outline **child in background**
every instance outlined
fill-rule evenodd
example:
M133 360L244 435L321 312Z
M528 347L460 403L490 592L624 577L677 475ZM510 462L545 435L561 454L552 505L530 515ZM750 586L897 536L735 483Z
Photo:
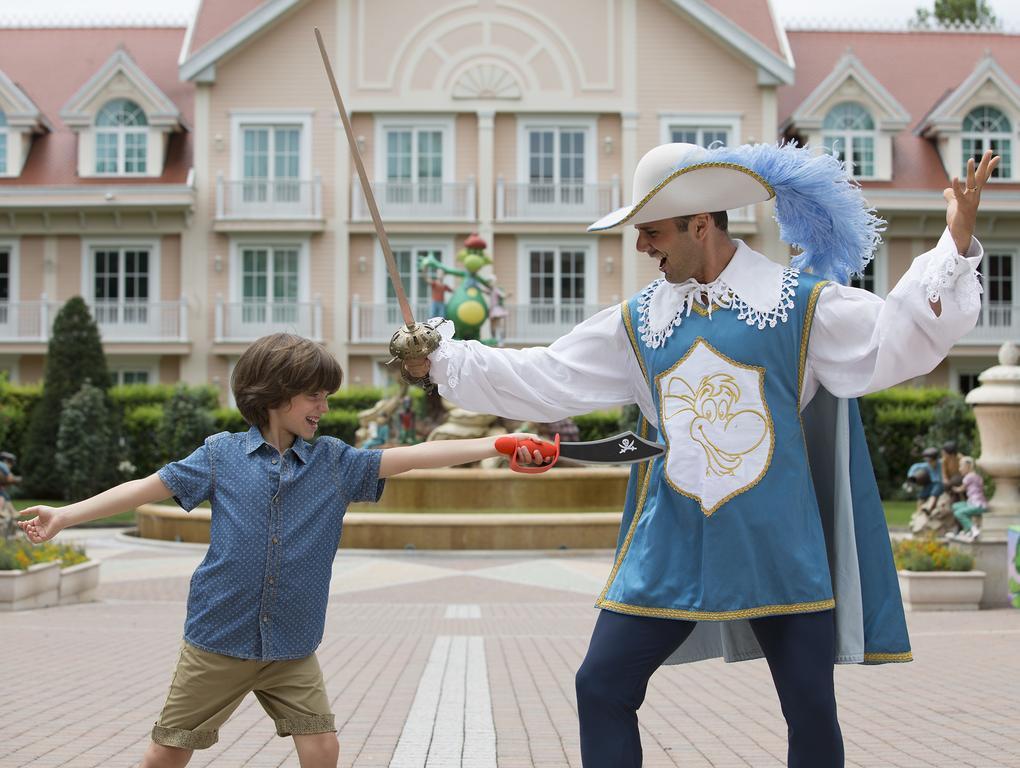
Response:
M968 542L975 540L980 534L980 527L974 522L974 518L980 518L986 511L988 506L984 491L984 480L976 471L975 463L972 457L966 455L960 459L960 470L963 475L962 483L953 489L965 494L965 500L953 503L953 512L963 531L952 537L958 541Z

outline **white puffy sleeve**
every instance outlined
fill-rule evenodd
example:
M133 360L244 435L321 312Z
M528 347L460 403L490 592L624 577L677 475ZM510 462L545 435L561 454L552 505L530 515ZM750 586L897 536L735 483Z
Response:
M954 344L975 326L980 309L981 288L976 271L984 254L979 242L973 239L966 255L960 257L947 228L934 249L915 258L910 268L884 300L867 291L834 284L825 287L819 297L809 338L802 403L808 403L820 384L837 397L856 397L886 388L931 371L945 358ZM929 302L941 301L941 313L936 315Z
M519 349L489 347L478 342L453 340L451 322L441 326L444 338L439 348L430 355L431 367L430 376L442 396L466 409L514 419L547 422L592 411L636 402L652 425L657 423L650 391L631 345L618 304L597 313L548 346Z

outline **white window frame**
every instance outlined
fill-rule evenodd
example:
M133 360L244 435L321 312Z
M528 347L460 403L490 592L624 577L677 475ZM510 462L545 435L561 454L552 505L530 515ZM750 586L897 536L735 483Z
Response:
M879 143L881 136L874 110L869 108L866 104L854 99L844 99L830 105L822 117L821 138L822 145L825 146L827 137L834 137L845 145L844 155L849 161L851 173L854 179L867 180L881 179L879 168ZM824 124L829 114L836 108L847 103L856 105L867 114L873 126L871 129L827 129ZM871 138L872 174L861 174L853 164L853 142L855 138Z
M518 182L522 184L530 184L530 152L529 133L533 130L555 130L559 136L559 130L583 130L585 135L584 178L582 184L587 185L598 183L597 119L592 117L564 115L560 116L519 116L517 120L517 166ZM559 176L559 162L554 164L554 184L562 184ZM559 147L558 140L554 145L558 159Z
M390 238L391 251L420 249L437 250L441 252L441 260L443 264L452 268L463 269L463 265L457 264L454 259L455 245L452 237L422 237L418 238L400 237ZM373 282L374 304L383 305L387 303L386 289L390 281L379 239L375 237L373 249L374 257ZM413 307L413 300L408 297ZM458 281L462 278L452 278ZM455 287L456 283L450 286Z
M10 160L11 135L8 121L3 110L0 110L0 136L3 140L3 145L0 151L0 177L6 177L15 175L10 172L12 164Z
M552 250L558 254L563 250L585 250L585 296L584 305L598 305L598 243L596 238L577 238L563 237L552 239L523 239L518 241L518 257L517 284L519 288L520 304L532 305L530 277L530 253L536 250ZM558 274L554 281L554 289L557 294L560 288L560 282ZM561 306L561 299L557 298L553 306ZM560 261L556 260L557 268Z
M108 249L122 251L128 249L145 249L149 251L148 276L148 294L147 305L161 301L161 288L160 284L161 266L160 240L143 238L90 238L82 240L81 295L85 297L90 309L95 303L95 251ZM124 300L122 295L117 301ZM119 269L124 267L121 261Z
M732 147L739 146L741 142L741 129L742 115L738 113L700 113L678 112L661 112L659 116L660 122L660 143L672 143L672 129L694 129L698 131L699 142L702 146L701 139L704 130L716 130L720 128L726 129L729 134L727 146Z
M980 139L985 149L989 147L992 140L1009 142L1009 174L989 177L989 183L1013 183L1020 175L1017 169L1017 160L1018 116L1000 105L986 102L971 106L962 116L959 148L960 158L959 172L960 178L965 178L967 161L971 155L964 154L964 142L968 139ZM983 107L994 109L1001 113L1010 124L1009 131L996 133L967 131L963 129L963 124L972 112Z
M9 252L9 291L8 302L13 304L19 300L20 266L19 247L20 243L18 239L0 239L0 250L5 250Z
M299 182L306 182L312 179L312 167L311 148L313 144L312 121L314 110L308 109L286 111L232 110L230 115L231 156L230 181L244 181L244 158L243 129L248 128L300 127L301 131L299 142ZM273 163L270 157L270 169Z
M159 367L160 361L158 357L137 357L107 356L108 369L111 375L112 382L115 386L122 384L123 374L127 372L144 372L149 376L149 385L159 384Z
M297 303L302 304L309 303L311 299L310 282L310 240L306 237L244 237L231 238L230 249L230 263L231 273L229 291L229 303L243 303L243 262L242 251L246 248L297 248L299 274Z
M387 134L389 130L411 130L414 135L418 130L440 131L442 135L442 177L440 181L444 184L453 182L455 178L455 156L456 142L454 117L445 115L376 115L374 137L374 169L373 178L377 184L387 184ZM412 139L412 156L417 156L416 142ZM417 177L412 175L412 182L417 182Z
M148 177L154 175L150 170L150 149L154 134L146 112L138 101L129 97L113 97L105 101L96 113L96 118L91 126L93 146L93 160L92 177ZM97 122L99 114L109 103L120 100L129 101L137 106L146 119L146 124L142 126L128 126L124 125L108 126L100 126ZM126 172L126 136L130 135L145 135L145 150L143 154L145 165L145 169L141 171ZM98 171L99 160L98 139L101 134L114 133L117 138L117 148L116 171Z

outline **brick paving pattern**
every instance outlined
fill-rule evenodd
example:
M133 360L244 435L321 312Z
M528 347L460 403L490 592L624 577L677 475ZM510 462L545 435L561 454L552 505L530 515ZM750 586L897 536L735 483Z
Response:
M572 677L584 654L596 611L591 606L611 565L611 553L349 553L337 557L324 642L318 652L340 731L343 767L444 768L448 766L518 768L580 766ZM7 652L0 684L0 768L135 766L148 742L150 728L163 703L179 648L190 572L203 556L200 546L137 546L106 533L89 539L90 554L104 561L99 602L0 615L0 642ZM908 615L916 661L908 665L837 668L837 692L849 766L860 768L1014 768L1020 764L1016 719L1020 709L1020 611ZM766 768L785 765L785 728L766 664L759 661L728 665L715 661L662 669L653 677L641 716L646 767ZM280 739L254 697L249 697L221 730L219 744L195 754L191 766L298 766L291 739ZM479 699L487 684L489 706Z

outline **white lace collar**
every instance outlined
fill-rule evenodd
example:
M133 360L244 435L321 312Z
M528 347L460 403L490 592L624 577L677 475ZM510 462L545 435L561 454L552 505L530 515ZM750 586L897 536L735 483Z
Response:
M737 249L730 261L716 280L707 284L700 284L693 278L679 284L671 284L660 278L648 286L638 298L639 323L638 331L645 344L653 349L660 347L690 313L702 294L708 298L707 311L710 317L715 306L738 311L738 317L750 325L763 329L787 320L787 309L793 308L793 297L798 281L799 271L791 268L785 268L749 248L743 241L737 240Z

